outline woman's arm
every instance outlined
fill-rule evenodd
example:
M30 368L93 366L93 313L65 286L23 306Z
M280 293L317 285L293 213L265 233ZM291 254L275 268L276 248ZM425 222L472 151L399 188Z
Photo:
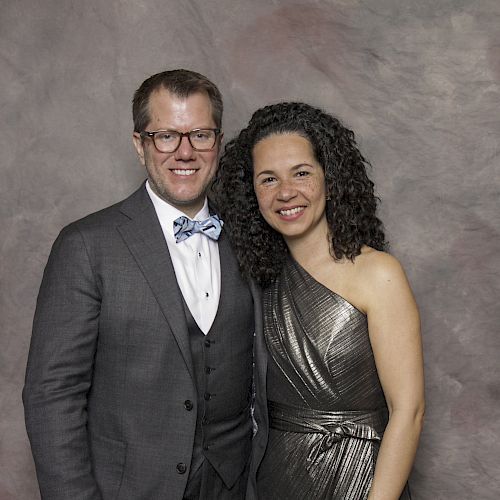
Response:
M378 373L389 409L389 421L381 445L376 465L374 478L368 500L398 500L411 470L415 455L422 426L424 411L424 392L423 363L419 315L414 298L402 267L396 259L385 253L375 252L368 261L363 281L367 283L366 308L368 319L369 333Z

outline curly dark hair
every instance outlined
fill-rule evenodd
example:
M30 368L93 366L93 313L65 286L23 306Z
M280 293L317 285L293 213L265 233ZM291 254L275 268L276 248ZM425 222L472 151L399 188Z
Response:
M268 136L277 134L296 133L310 141L316 158L324 170L327 198L325 210L331 238L331 254L335 260L346 258L353 260L361 251L362 245L368 245L381 251L387 247L382 223L376 215L378 199L374 194L374 184L368 177L366 171L367 162L358 149L353 132L342 125L339 120L319 109L304 103L284 102L267 106L256 111L245 129L227 144L212 187L217 207L225 223L244 276L255 280L263 286L270 284L279 274L287 257L288 249L281 235L269 226L260 213L253 185L253 169L252 150L257 143Z

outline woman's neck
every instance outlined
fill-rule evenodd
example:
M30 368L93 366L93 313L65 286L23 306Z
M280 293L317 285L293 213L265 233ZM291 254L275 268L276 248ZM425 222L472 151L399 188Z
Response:
M324 227L307 237L289 238L285 238L285 242L287 245L291 255L305 270L309 269L326 260L331 260L332 258L330 251L330 236L327 227Z

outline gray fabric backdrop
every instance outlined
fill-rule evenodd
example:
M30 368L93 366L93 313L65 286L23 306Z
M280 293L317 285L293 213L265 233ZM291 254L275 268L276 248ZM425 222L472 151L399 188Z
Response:
M405 265L422 311L428 411L412 480L415 499L499 499L500 427L500 308L498 304L500 257L499 173L500 131L500 3L496 0L273 0L208 0L12 1L0 2L1 181L0 190L1 258L0 267L0 500L29 500L39 498L25 429L20 397L37 290L52 241L64 224L121 199L136 187L143 176L132 148L130 100L133 92L148 75L167 68L186 67L206 74L218 83L226 99L225 132L230 138L257 107L283 99L301 99L334 112L356 131L362 151L371 163L393 252Z

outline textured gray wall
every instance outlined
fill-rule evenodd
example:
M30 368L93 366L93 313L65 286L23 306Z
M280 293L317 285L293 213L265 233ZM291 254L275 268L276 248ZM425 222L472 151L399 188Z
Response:
M372 162L379 193L383 200L382 213L394 251L407 269L422 312L428 407L426 423L412 479L415 499L498 499L500 488L500 340L499 275L500 263L499 162L500 154L500 3L496 0L282 0L100 1L4 0L0 3L1 182L0 187L1 260L0 265L0 500L29 500L39 498L24 425L20 397L36 295L51 243L63 224L117 201L133 190L143 176L131 147L130 95L146 76L166 68L187 67L209 75L221 86L226 102L225 135L230 138L259 106L282 99L301 99L333 111L356 131L363 152Z

